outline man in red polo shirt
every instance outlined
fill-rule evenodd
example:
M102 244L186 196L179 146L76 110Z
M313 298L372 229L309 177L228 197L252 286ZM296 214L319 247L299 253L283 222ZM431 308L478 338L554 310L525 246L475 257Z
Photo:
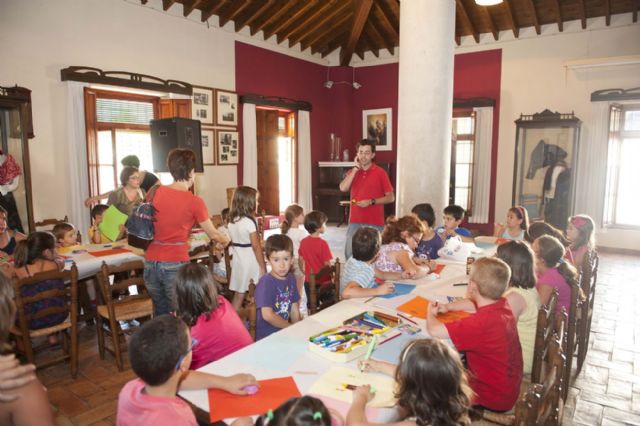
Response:
M365 226L372 227L382 231L384 227L384 204L393 203L395 200L393 188L386 171L373 163L376 148L375 141L364 139L358 143L358 150L353 169L348 172L338 187L344 192L350 191L351 206L349 224L347 232L345 251L347 261L351 256L352 236L358 228Z

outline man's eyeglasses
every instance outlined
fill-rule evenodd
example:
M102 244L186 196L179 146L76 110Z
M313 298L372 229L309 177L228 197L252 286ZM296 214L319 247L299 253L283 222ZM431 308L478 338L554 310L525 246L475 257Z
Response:
M192 337L191 340L191 344L187 352L183 355L181 355L175 367L176 370L179 370L182 363L185 357L197 346L198 342L198 340Z

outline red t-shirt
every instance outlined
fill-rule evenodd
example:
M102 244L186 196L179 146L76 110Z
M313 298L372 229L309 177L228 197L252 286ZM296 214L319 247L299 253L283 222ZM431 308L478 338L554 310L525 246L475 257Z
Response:
M449 333L450 338L459 352L465 352L469 373L470 385L476 395L473 405L477 404L496 411L505 411L511 409L517 400L519 394L523 371L523 361L522 352L518 336L516 322L510 307L505 298L501 298L493 304L478 308L477 313L461 320L445 324Z
M154 235L154 240L149 246L145 253L145 259L151 261L174 262L189 261L189 246L188 241L193 224L205 221L208 217L208 210L203 200L188 191L181 191L164 186L160 186L156 191L152 204L156 209Z
M210 315L208 319L206 315L202 315L198 318L196 323L191 329L191 336L198 340L198 345L193 349L190 369L195 370L203 366L226 356L253 343L250 335L232 305L222 296L218 296L218 306Z
M305 281L310 282L310 273L316 273L329 261L334 258L326 241L321 238L309 236L300 241L299 256L303 258L305 267ZM321 283L329 281L330 277L320 277L320 279L316 282Z
M385 170L373 163L368 170L361 169L357 171L351 186L351 200L357 201L374 199L382 197L387 193L393 192L393 188ZM355 204L351 204L349 222L382 226L384 225L384 206L381 204L372 205L367 207L360 207ZM352 169L349 173L353 173Z

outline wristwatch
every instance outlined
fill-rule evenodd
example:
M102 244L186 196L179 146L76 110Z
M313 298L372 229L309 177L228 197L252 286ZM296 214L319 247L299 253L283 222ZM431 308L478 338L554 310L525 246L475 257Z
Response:
M376 204L376 200L375 198L370 200L371 205L375 205Z

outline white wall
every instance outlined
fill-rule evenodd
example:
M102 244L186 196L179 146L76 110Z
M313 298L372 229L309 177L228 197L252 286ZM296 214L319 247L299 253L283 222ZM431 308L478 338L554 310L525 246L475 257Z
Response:
M3 57L0 67L0 85L18 85L32 89L34 129L37 137L30 141L34 211L35 220L45 217L61 217L70 212L71 195L63 183L67 181L66 158L62 148L66 135L66 84L60 81L60 69L73 65L93 66L106 70L125 70L207 86L231 89L235 89L234 36L226 31L207 29L206 25L162 13L136 3L129 3L118 0L0 0L0 51ZM197 182L198 193L204 198L212 214L226 206L226 187L236 186L236 166L207 166Z

